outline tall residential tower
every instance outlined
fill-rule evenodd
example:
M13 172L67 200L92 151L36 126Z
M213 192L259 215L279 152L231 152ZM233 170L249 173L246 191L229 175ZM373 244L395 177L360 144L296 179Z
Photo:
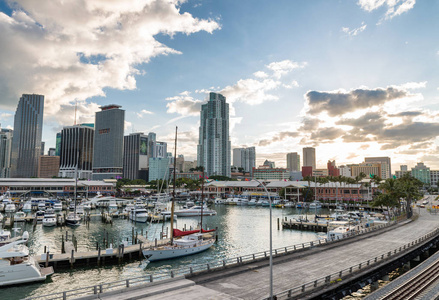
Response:
M255 157L256 159L255 147L249 147L247 148L237 148L233 149L233 166L238 168L242 168L245 172L251 173L253 169L255 166Z
M312 171L316 169L316 157L315 148L311 147L306 147L304 148L303 149L303 166L306 167L312 167Z
M201 106L199 136L199 143L197 149L197 160L199 165L204 167L205 171L208 176L214 175L231 176L231 145L229 139L229 105L223 95L213 92L209 94L208 102Z
M301 171L300 160L300 155L296 152L292 153L288 153L286 158L287 162L287 170L291 172L296 172Z
M44 95L28 94L23 94L19 101L15 115L14 122L14 132L12 140L11 171L10 177L23 178L38 177L38 170L39 158L41 154L43 118L44 108Z

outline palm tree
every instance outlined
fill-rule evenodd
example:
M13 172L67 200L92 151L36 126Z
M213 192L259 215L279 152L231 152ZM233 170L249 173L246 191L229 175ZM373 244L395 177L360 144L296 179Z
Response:
M411 217L413 213L412 214L411 204L413 200L417 200L422 198L422 194L419 190L423 185L423 183L419 180L413 177L408 173L405 173L398 181L398 187L399 191L406 201L406 205L407 217L409 218Z

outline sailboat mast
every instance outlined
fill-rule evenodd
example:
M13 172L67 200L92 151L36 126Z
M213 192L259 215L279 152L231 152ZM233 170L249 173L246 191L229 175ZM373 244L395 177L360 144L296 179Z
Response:
M201 211L200 228L200 232L202 232L203 216L204 198L204 180L205 176L204 169L204 165L202 168L202 180L201 197Z
M174 157L174 165L173 184L173 194L171 208L171 219L170 230L171 246L173 243L173 238L174 220L174 211L175 207L174 203L175 199L176 177L176 168L177 148L177 132L178 128L176 125L175 138Z

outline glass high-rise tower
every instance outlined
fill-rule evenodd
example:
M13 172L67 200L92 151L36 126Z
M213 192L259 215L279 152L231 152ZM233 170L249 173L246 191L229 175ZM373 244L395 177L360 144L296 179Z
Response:
M23 94L19 101L14 119L14 132L12 140L11 169L10 177L23 178L38 177L38 168L39 158L41 154L43 118L44 108L44 95L28 94Z
M118 105L111 104L109 105L100 107L101 111L97 112L95 116L95 129L93 149L93 180L99 180L115 178L114 179L122 178L123 172L123 154L124 132L124 121L125 111Z
M199 141L197 148L197 160L199 165L204 167L206 175L210 176L213 175L231 176L231 145L229 139L229 105L223 95L216 93L210 93L209 98L207 103L202 105L200 116Z

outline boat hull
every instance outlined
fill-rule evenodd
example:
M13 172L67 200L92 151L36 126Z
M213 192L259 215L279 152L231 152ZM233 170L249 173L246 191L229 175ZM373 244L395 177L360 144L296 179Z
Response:
M210 248L214 243L214 241L210 242L207 242L204 244L198 246L185 248L165 249L145 249L142 251L145 258L151 261L156 261L170 259L196 254L204 251Z

